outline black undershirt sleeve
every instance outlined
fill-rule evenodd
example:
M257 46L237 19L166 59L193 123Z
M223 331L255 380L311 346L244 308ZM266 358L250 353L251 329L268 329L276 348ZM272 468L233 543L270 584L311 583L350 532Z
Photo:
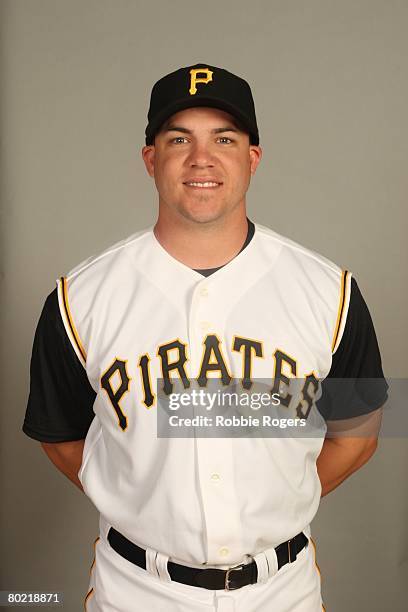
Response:
M89 381L85 369L76 354L67 335L61 316L58 301L57 288L45 300L35 334L30 365L30 389L24 422L22 429L29 436L42 442L58 442L78 440L85 438L90 425L94 417L93 406L96 394Z
M331 368L329 373L322 383L322 397L316 404L323 417L327 420L347 419L367 414L381 407L386 402L388 385L384 377L379 348L372 320L366 303L354 278L352 276L350 300L344 332L337 350L333 355Z

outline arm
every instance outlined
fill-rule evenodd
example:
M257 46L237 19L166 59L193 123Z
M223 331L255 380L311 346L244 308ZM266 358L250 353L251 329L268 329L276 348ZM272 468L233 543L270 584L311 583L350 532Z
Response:
M30 368L30 390L24 422L22 429L26 435L39 442L52 463L78 487L83 490L77 475L81 465L85 438L94 417L93 406L96 394L89 381L84 367L79 360L67 335L60 311L57 291L55 288L45 301L35 333Z
M322 497L333 490L352 474L359 469L368 461L375 451L377 447L377 439L343 438L336 439L326 438L323 445L322 450L317 460L317 469L322 487Z
M81 439L81 440L57 443L41 443L41 445L47 455L54 465L82 491L83 489L78 477L78 473L81 466L85 439Z
M332 357L331 369L322 385L321 409L327 425L326 438L317 461L317 470L322 486L322 497L333 490L368 461L375 451L381 424L382 410L381 406L387 398L388 385L383 375L380 353L372 320L367 306L355 279L351 278L349 305L343 333L339 344Z
M325 438L321 452L316 462L318 474L322 485L322 497L333 490L352 474L363 466L373 455L378 445L378 436L381 424L382 414L381 408L367 415L335 422L328 423L328 437Z

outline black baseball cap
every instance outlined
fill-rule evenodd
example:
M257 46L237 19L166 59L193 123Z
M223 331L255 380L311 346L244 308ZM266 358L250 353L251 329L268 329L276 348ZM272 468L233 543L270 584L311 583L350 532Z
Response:
M178 69L157 81L152 89L148 114L148 124L145 131L147 145L153 144L155 135L168 118L179 111L198 106L218 108L227 112L236 118L243 129L249 133L251 144L259 145L259 136L253 98L249 84L243 79L226 70L203 63Z

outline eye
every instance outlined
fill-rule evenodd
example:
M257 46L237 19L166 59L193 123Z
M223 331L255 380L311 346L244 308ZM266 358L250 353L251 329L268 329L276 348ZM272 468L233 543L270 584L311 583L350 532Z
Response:
M187 139L188 138L179 136L180 137L173 138L171 142L175 144L183 144L188 141L187 140Z
M222 143L223 144L231 144L232 142L232 140L230 138L226 137L219 137L218 141Z

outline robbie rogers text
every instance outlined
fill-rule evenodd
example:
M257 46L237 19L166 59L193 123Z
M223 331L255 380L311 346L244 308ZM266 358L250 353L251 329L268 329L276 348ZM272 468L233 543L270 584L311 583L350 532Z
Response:
M306 419L296 418L274 418L267 415L263 415L262 419L250 416L239 416L225 417L219 414L215 418L201 415L190 418L179 417L176 415L169 416L169 424L173 427L260 427L261 425L265 427L276 427L280 428L293 427L304 427L306 424Z

